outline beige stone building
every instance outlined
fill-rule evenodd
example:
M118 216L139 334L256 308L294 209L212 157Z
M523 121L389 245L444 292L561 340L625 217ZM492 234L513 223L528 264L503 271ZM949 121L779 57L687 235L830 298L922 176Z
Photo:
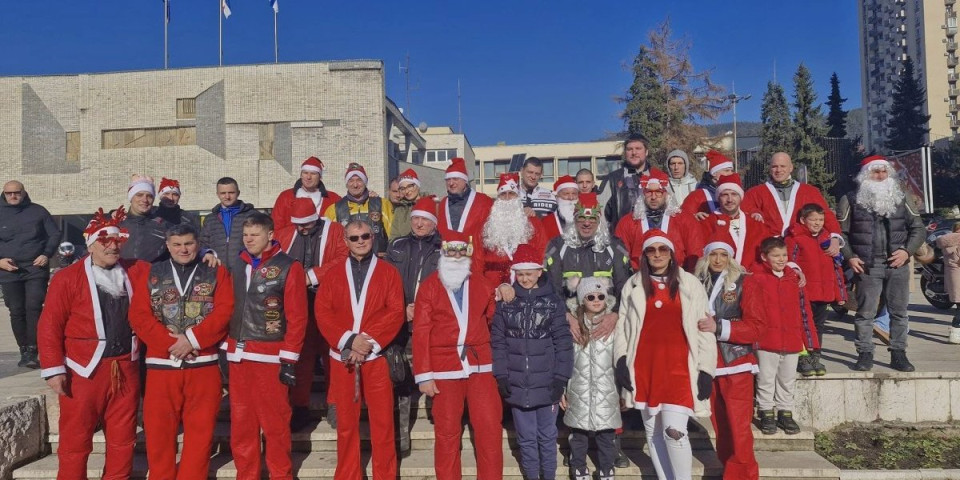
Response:
M862 104L865 110L864 141L867 150L884 150L883 144L888 135L887 123L895 85L901 68L901 62L908 57L914 61L916 74L927 93L926 113L930 115L928 141L933 142L955 136L960 126L958 103L960 88L957 81L960 58L958 48L956 0L860 0L858 4L861 62Z
M597 141L590 142L480 146L474 148L476 156L474 176L477 181L479 191L495 195L500 174L509 171L512 159L517 155L539 158L545 163L541 185L552 189L554 182L560 175L575 175L582 167L591 170L600 178L620 166L622 141Z
M311 155L326 163L325 182L333 191L343 192L342 176L349 161L364 164L373 189L385 190L387 179L400 169L397 163L409 152L426 149L423 138L385 94L383 65L380 61L360 60L314 63L274 64L74 75L0 78L0 167L5 179L17 178L23 181L35 202L43 204L54 214L87 214L102 206L110 209L125 202L129 177L133 172L179 179L183 190L182 205L188 209L208 209L217 203L214 184L223 175L238 179L242 199L264 208L271 207L278 192L295 184L300 162Z

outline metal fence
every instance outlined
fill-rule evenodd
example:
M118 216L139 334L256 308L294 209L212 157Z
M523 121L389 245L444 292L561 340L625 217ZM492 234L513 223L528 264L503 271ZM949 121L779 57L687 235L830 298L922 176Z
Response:
M855 188L854 178L858 171L860 158L856 153L854 140L842 138L831 138L826 137L818 139L818 144L826 150L825 166L828 173L834 176L836 182L829 192L834 198L838 198ZM761 184L767 179L767 168L768 158L761 158L760 146L751 149L738 152L738 161L741 166L741 175L745 188Z

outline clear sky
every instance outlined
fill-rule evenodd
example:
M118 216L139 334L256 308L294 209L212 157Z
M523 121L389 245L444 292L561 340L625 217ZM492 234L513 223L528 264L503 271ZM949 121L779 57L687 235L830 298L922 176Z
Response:
M691 41L692 60L696 69L713 69L713 81L755 96L738 107L738 120L759 120L760 99L776 68L776 77L792 95L792 75L801 61L811 69L821 102L829 92L829 74L838 72L847 109L860 106L860 88L857 2L850 0L771 1L767 0L551 0L423 0L414 2L379 0L279 0L280 60L292 62L340 59L383 59L388 95L403 108L406 104L405 79L398 68L410 55L410 116L414 123L457 126L457 81L461 84L464 131L473 145L587 141L622 129L617 101L632 81L626 69L649 30L669 15L675 34ZM157 69L163 67L163 0L4 0L0 16L0 76ZM171 0L170 56L171 68L216 65L218 60L218 0ZM224 22L224 64L273 62L273 16L267 0L230 0L233 15Z

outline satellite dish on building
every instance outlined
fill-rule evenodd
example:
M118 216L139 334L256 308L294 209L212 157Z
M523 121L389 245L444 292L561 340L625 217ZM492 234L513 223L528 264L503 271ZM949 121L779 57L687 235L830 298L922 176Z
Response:
M427 123L422 121L421 121L417 127L420 132L420 133L424 133L427 131L428 127Z

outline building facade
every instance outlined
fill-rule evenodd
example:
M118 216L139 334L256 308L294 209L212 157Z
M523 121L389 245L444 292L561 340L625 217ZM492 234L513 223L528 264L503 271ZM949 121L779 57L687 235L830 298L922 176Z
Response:
M560 175L575 175L579 170L587 168L596 174L598 184L607 174L620 166L622 155L622 141L599 141L590 142L480 146L474 148L476 156L474 175L478 190L495 196L500 174L511 171L511 162L515 156L538 157L544 164L542 186L552 189L554 182Z

